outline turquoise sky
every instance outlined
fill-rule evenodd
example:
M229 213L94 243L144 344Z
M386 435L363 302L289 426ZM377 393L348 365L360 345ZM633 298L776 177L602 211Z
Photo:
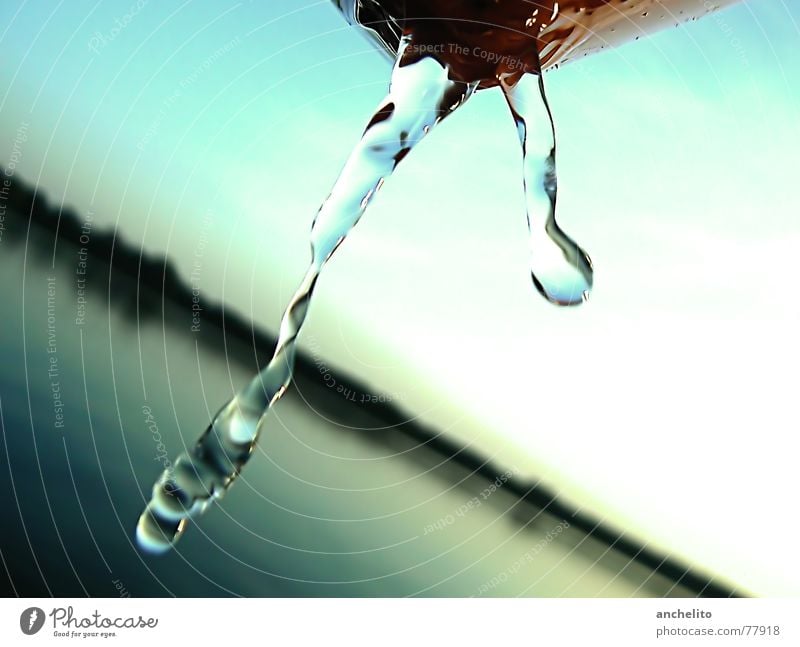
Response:
M766 520L795 506L796 386L798 305L794 277L800 241L800 201L796 190L800 129L800 3L750 0L707 19L549 73L546 80L559 134L560 222L593 256L597 287L588 306L560 311L538 297L529 283L518 145L501 97L492 91L479 94L407 159L324 273L304 344L501 462L542 477L610 520L761 593L800 593L797 520L770 536L771 551L753 551L751 541L729 542L752 533L751 509ZM188 278L199 252L202 297L222 301L273 330L308 260L307 234L312 217L386 87L389 64L324 1L276 0L266 3L42 0L0 5L0 161L9 162L17 139L16 172L55 200L95 214L95 227L117 227L121 236L152 253L167 253Z

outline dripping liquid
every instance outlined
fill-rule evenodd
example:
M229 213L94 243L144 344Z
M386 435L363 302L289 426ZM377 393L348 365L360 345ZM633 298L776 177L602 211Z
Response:
M643 7L704 8L704 4L685 0L659 3L654 0L600 0L523 2L519 0L335 0L347 19L364 25L396 58L389 93L377 109L314 220L311 233L311 260L303 279L283 315L276 350L270 362L253 380L222 408L192 448L178 457L157 481L135 531L140 547L156 554L169 550L184 532L189 519L198 515L229 489L254 450L266 413L291 385L297 342L322 268L366 210L383 183L417 143L479 89L499 86L505 96L523 148L522 176L530 235L531 275L534 286L547 300L558 305L576 305L586 299L593 281L590 258L555 222L556 191L555 136L540 70L576 55L593 42L586 33L609 28Z

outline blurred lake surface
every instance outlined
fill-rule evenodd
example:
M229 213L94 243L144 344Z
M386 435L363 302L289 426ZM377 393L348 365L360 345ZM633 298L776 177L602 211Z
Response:
M400 434L364 407L346 406L337 420L330 399L341 398L323 383L304 380L280 402L254 456L230 494L193 525L172 553L158 558L140 553L134 544L134 526L152 485L165 464L196 439L218 407L250 377L257 363L255 351L217 329L192 333L192 312L166 302L157 312L142 312L143 288L133 277L115 276L101 259L86 256L78 245L53 238L53 233L18 216L8 219L0 247L2 327L0 338L3 457L0 486L5 517L1 539L6 595L115 596L121 592L134 596L566 596L689 595L688 591L505 490L431 448L427 442Z

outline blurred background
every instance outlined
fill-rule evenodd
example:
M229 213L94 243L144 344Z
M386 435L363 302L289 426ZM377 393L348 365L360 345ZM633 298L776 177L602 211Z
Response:
M325 270L300 344L304 354L298 388L275 408L268 431L237 486L163 559L140 555L132 545L135 521L164 462L192 443L214 413L267 357L280 314L307 265L309 224L372 111L385 93L389 64L327 1L248 3L46 0L0 6L0 263L3 269L0 398L4 444L0 491L8 523L0 541L8 595L129 595L794 595L800 592L795 516L797 305L792 280L800 233L794 177L800 144L800 8L794 3L750 1L710 17L559 69L545 77L559 135L560 224L591 254L597 272L592 300L578 309L559 310L538 297L530 284L517 133L498 92L481 92L409 157Z

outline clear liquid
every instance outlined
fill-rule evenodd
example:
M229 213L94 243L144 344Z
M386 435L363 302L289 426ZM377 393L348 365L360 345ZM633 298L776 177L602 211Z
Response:
M136 534L139 545L146 550L157 553L167 551L183 533L189 519L203 512L213 500L223 496L251 455L259 434L262 420L269 409L285 392L292 380L297 338L306 317L317 279L323 266L359 219L386 179L415 144L443 119L466 100L476 87L447 79L447 70L430 57L409 65L395 67L390 92L367 126L362 138L351 154L337 182L315 218L311 233L312 260L301 284L283 315L276 351L265 369L220 411L192 449L178 457L171 470L166 470L154 486L152 498L138 521Z
M365 0L356 5L349 1L351 12L356 6L374 11L361 17L384 16L382 43L400 33L390 91L373 116L314 220L311 233L311 264L283 316L276 349L270 363L218 413L191 450L182 454L154 485L152 497L137 523L137 543L148 552L162 553L170 549L185 531L189 519L198 516L227 491L250 457L258 439L266 412L291 386L297 339L304 323L321 269L368 207L382 185L412 148L447 116L460 107L478 88L501 87L516 125L523 152L522 176L530 235L532 285L552 304L567 306L586 301L594 281L589 256L557 225L555 213L557 189L555 132L544 90L539 54L554 42L551 30L561 15L573 15L565 42L573 42L586 24L612 26L617 4L624 5L624 15L643 6L685 4L687 0L656 2L652 0L562 2L560 8L552 1L536 3L507 0L441 1L421 4L469 16L471 10L483 20L456 31L450 19L405 22L385 11L411 11L423 1ZM535 47L530 46L531 36L520 32L518 23L531 27L536 9L553 13ZM475 47L494 52L497 61L475 55ZM509 34L496 27L511 24Z

